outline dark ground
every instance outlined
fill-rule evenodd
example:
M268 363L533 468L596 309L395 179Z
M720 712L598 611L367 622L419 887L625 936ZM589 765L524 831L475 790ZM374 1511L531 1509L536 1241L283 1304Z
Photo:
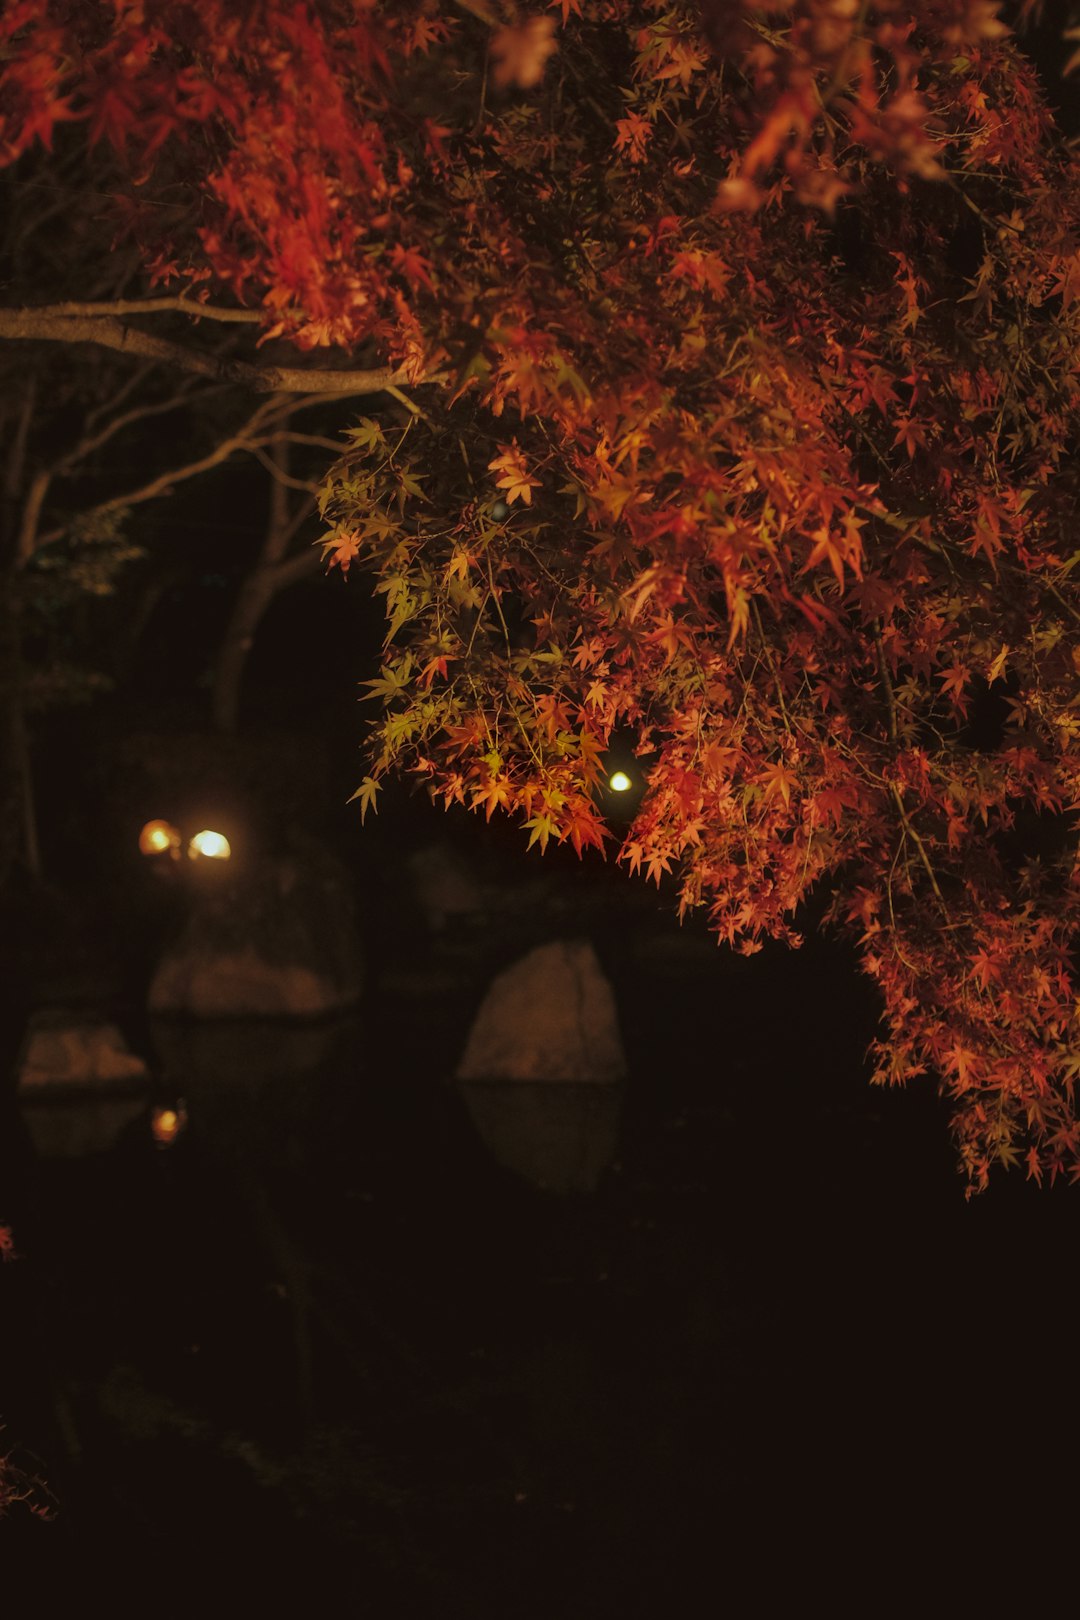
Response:
M1009 1540L1037 1501L1043 1537L1071 1513L1071 1488L1046 1489L1070 1421L1077 1199L1004 1178L981 1200L965 1205L935 1099L870 1091L858 1071L874 1021L840 953L819 947L741 964L706 947L658 970L647 946L658 927L644 912L597 942L615 978L631 1066L619 1157L594 1195L554 1199L497 1169L446 1080L477 998L463 989L374 989L356 1019L338 1024L304 1086L245 1092L165 1153L138 1127L107 1157L38 1166L25 1196L25 1261L5 1269L7 1431L40 1452L62 1512L46 1526L15 1510L0 1536L56 1597L98 1585L131 1603L205 1597L234 1581L249 1599L328 1613L335 1593L390 1615L648 1616L680 1609L701 1580L744 1612L775 1612L783 1593L824 1593L878 1613L885 1596L940 1558L959 1571L1007 1523Z

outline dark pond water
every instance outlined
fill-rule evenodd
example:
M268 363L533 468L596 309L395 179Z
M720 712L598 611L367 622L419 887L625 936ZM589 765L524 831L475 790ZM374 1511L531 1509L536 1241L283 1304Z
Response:
M357 1018L314 1028L158 1026L147 1032L163 1095L186 1097L189 1129L167 1152L156 1148L141 1114L108 1154L39 1164L28 1208L26 1260L8 1272L7 1425L42 1455L63 1511L50 1526L9 1518L4 1541L33 1564L41 1593L104 1590L155 1607L171 1596L213 1604L224 1592L321 1616L347 1600L393 1615L595 1616L681 1613L691 1591L752 1592L766 1614L784 1591L856 1586L866 1565L896 1580L954 1548L960 1522L976 1524L1052 1458L1050 1386L1072 1354L1076 1200L1007 1182L975 1205L964 1204L935 1100L870 1092L859 1072L874 1015L853 990L843 962L825 955L756 972L624 963L617 991L632 1072L624 1088L563 1088L554 1107L532 1088L465 1098L448 1083L473 1005L454 989L384 988Z

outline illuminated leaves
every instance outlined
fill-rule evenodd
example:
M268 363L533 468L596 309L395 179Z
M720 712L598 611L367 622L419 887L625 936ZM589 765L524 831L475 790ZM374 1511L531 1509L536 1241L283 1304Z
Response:
M322 555L329 568L339 567L342 574L347 576L352 563L359 554L363 541L362 535L357 530L341 529L330 539L322 543Z
M777 762L766 767L757 779L762 784L765 802L770 803L780 799L785 807L790 807L792 790L798 786L797 778L783 762Z
M626 117L615 121L615 150L624 153L631 163L639 164L645 161L647 146L653 132L650 122L632 110Z
M360 786L350 798L348 802L357 803L360 810L362 824L365 819L368 809L376 809L376 799L382 785L370 776L366 776Z
M502 474L495 481L495 487L505 492L505 499L508 505L519 499L526 505L531 504L533 489L541 487L539 480L531 476L528 472L523 452L519 450L515 441L512 446L500 445L501 454L488 463L488 470Z

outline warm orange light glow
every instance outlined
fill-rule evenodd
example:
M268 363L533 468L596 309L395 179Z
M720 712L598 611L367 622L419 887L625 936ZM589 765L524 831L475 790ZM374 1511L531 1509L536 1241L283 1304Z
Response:
M189 858L229 859L231 855L231 848L227 839L223 834L210 830L202 830L191 839L188 849Z
M620 793L628 791L633 785L632 781L628 774L621 770L616 770L609 779L608 785L611 790Z
M181 1102L174 1107L159 1106L154 1108L150 1123L151 1133L156 1144L162 1147L169 1147L185 1128L187 1121L186 1110Z
M158 855L180 848L180 835L176 828L164 820L152 820L144 825L139 835L138 846L143 855Z

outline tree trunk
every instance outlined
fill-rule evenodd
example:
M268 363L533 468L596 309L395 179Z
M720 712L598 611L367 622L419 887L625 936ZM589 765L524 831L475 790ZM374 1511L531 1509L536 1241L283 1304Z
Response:
M277 589L274 577L277 569L260 567L244 581L221 646L215 674L212 702L212 718L215 729L225 735L235 735L238 727L240 698L243 676L257 628Z
M286 558L287 547L315 508L315 501L310 497L292 514L289 508L288 442L282 438L271 447L270 460L273 471L266 530L258 563L243 582L221 646L215 672L212 700L212 718L215 729L225 735L234 735L238 728L243 676L256 631L273 598L285 587L312 572L317 565L317 555L312 547Z

